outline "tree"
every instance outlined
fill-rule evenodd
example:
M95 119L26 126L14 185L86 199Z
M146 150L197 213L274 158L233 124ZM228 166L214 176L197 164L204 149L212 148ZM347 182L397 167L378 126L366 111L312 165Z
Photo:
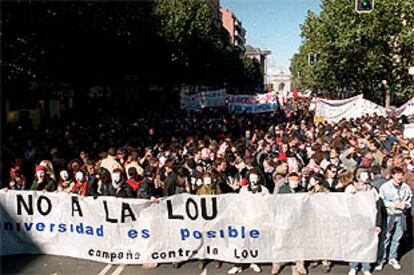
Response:
M395 101L414 96L412 79L408 73L408 67L414 63L414 30L414 4L409 1L401 0L390 1L384 0L376 0L375 8L370 14L357 14L354 10L353 1L336 1L322 0L322 10L319 17L309 11L301 28L302 43L298 52L292 57L291 70L296 82L300 82L302 87L327 92L334 97L340 97L343 92L354 93L363 92L366 97L379 103L383 103L384 93L384 87L381 81L386 80L389 88L392 83L396 86L396 94ZM306 66L305 60L310 50L318 53L318 64L313 67ZM297 79L298 71L301 78Z

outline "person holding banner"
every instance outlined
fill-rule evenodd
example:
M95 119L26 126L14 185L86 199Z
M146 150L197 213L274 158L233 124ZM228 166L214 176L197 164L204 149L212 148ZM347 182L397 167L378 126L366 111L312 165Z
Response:
M377 191L369 183L370 176L368 170L361 168L356 172L356 181L346 187L345 193L352 194L356 194L359 192L366 192L370 191L375 193L377 198L377 207L376 230L376 234L378 235L381 233L382 215L381 201ZM359 263L354 262L349 263L350 269L348 275L356 275ZM371 275L371 267L370 263L361 263L362 267L362 271L364 275Z
M51 179L47 173L47 168L43 166L40 165L36 167L35 172L35 178L31 187L31 190L43 191L52 192L56 190L56 186L55 182Z
M202 184L198 187L197 191L197 195L220 195L221 193L220 187L217 184L217 178L214 173L213 171L206 171L202 176ZM198 267L200 270L204 269L204 268L208 262L208 260L199 260L198 263ZM221 268L222 264L221 262L216 262L215 265L216 269L217 269Z
M324 179L322 175L313 173L315 174L311 175L307 189L309 194L320 193L329 193L330 191L328 188L323 185ZM328 273L331 269L331 262L327 260L323 260L322 263L322 269L324 273ZM318 265L318 261L314 261L311 265L311 267L315 267Z
M257 168L253 168L248 172L247 181L247 185L243 186L240 190L239 194L243 195L248 194L252 194L264 196L270 194L268 189L264 185L264 180L261 175L262 175L261 171ZM237 274L242 272L246 265L242 264L235 264L228 272L228 274ZM256 264L252 263L249 267L256 273L259 273L263 270Z
M300 177L297 173L293 172L292 172L288 175L287 182L287 183L281 186L278 191L278 194L289 194L300 193L305 192L305 189L299 184L300 182ZM295 263L295 267L291 268L295 268L298 274L303 275L307 274L306 267L305 269L304 261L296 261ZM277 263L277 262L272 264L272 268L271 273L272 275L276 275L280 274L281 268L283 263Z
M59 172L59 177L57 189L58 192L62 192L71 193L71 191L75 183L70 177L70 176L67 170L63 170Z

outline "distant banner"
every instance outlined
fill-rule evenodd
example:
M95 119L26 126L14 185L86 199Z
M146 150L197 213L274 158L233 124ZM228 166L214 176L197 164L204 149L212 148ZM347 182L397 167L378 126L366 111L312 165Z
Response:
M182 93L180 99L181 109L190 110L197 110L205 108L217 107L224 106L227 95L226 91L223 89L219 90L207 91L191 95L189 95Z
M370 115L375 114L385 116L386 112L385 108L370 101L363 98L362 94L348 99L342 100L334 100L316 99L316 106L315 121L319 121L338 122L342 119L358 118L364 115L368 114Z
M323 194L293 194L279 195L231 194L215 196L198 196L183 194L162 199L159 203L152 203L146 200L122 199L111 197L85 198L64 193L47 193L28 191L0 192L0 255L28 253L60 255L114 264L133 264L178 262L193 259L212 259L229 262L254 263L287 262L297 260L307 260L324 259L351 262L376 262L377 238L375 230L376 207L374 194L370 192L359 193L355 195L341 193Z
M271 93L252 95L228 95L228 105L229 111L237 113L256 113L269 112L276 111L278 107L278 97L276 92L271 92Z

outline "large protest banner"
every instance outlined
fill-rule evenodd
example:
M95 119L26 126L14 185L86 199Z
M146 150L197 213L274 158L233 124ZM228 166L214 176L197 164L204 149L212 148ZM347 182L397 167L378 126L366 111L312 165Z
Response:
M47 193L28 191L0 192L0 250L2 255L24 253L38 253L67 256L115 264L130 264L174 262L197 258L214 259L231 262L259 263L263 262L323 259L343 261L372 262L376 261L377 237L375 233L375 219L376 215L375 196L372 192L359 193L355 195L345 194L299 194L273 195L231 194L216 196L197 196L185 194L165 198L156 203L144 200L130 199L120 199L112 197L85 198L64 193Z
M276 92L272 92L267 94L245 95L228 95L227 100L228 98L228 108L231 112L238 113L259 113L276 111L278 107L278 96Z
M375 114L383 116L387 115L386 114L386 109L383 107L363 98L362 94L348 99L342 100L336 100L316 99L316 106L315 121L320 121L337 122L343 119L358 118L364 115L368 114L370 115Z

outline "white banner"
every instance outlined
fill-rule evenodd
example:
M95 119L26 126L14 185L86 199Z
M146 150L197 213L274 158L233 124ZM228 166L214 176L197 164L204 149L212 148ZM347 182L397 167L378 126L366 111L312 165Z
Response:
M410 138L414 138L414 123L410 123L412 124L408 124L404 125L404 129L403 136L405 139Z
M184 194L162 199L159 203L133 199L119 199L112 197L85 198L64 193L53 193L8 191L0 193L0 250L1 254L38 253L67 256L115 264L129 264L156 263L183 261L195 258L213 259L230 262L263 263L303 260L324 259L341 261L372 262L376 261L377 239L375 232L376 207L374 193L366 192L353 195L341 193L321 194L251 195L231 194L216 196L199 196Z
M228 95L228 107L230 111L237 113L256 113L269 112L276 111L278 107L278 97L276 92L271 92L271 93L251 95Z
M207 108L224 106L227 95L226 91L223 89L219 90L201 92L196 94L190 95L181 92L180 99L180 103L181 109L190 110L198 110L203 108Z
M315 119L319 121L325 120L329 122L338 122L342 119L358 118L362 116L367 114L371 115L375 113L376 114L382 116L386 116L386 109L383 107L363 98L362 94L348 99L342 100L333 100L317 99L316 104L316 108Z
M401 116L404 115L408 117L413 115L414 113L414 98L412 98L409 100L401 106L395 111L397 116Z

